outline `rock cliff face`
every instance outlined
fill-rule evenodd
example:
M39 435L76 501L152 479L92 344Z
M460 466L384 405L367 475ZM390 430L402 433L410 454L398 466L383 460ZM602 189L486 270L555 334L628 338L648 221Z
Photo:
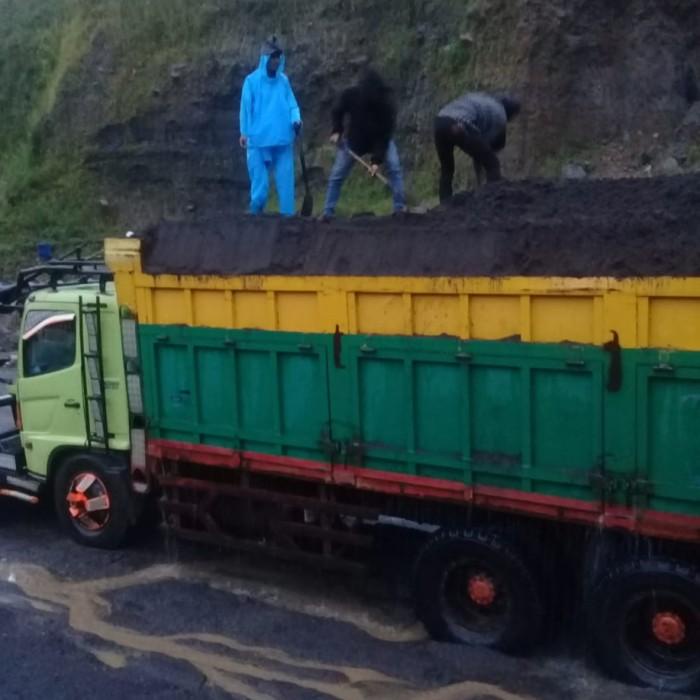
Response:
M88 0L26 0L39 14L51 5L63 8L53 26L57 57L35 91L26 115L31 126L25 134L36 162L69 146L92 181L110 225L143 226L162 216L196 218L244 208L248 183L243 154L236 144L239 91L244 75L256 65L258 44L265 34L277 32L288 50L288 72L304 112L306 144L316 186L321 189L333 152L326 144L329 108L335 96L369 62L383 72L396 88L400 105L398 141L414 199L427 200L434 196L437 163L433 154L431 124L437 107L466 89L510 89L522 98L526 109L510 131L503 167L508 177L576 175L644 175L693 169L700 163L700 4L691 0L637 0L628 3L605 0L222 0L151 0L147 3L113 0L98 12ZM0 0L0 12L10 13L17 0ZM13 48L0 37L0 58ZM459 177L466 183L466 166Z

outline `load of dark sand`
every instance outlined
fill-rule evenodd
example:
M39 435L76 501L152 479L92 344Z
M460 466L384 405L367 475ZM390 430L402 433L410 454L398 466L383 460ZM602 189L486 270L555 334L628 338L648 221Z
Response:
M518 181L490 184L474 192L458 194L448 203L424 215L408 214L395 217L363 217L326 223L298 218L240 216L234 219L193 222L164 222L144 235L144 271L151 273L214 275L270 274L275 275L534 276L542 275L635 277L640 276L700 276L700 173L666 178L568 181Z

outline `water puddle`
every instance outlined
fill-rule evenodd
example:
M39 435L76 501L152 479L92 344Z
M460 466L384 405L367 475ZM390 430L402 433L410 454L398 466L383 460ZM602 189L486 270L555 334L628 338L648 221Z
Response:
M449 700L527 700L487 683L466 682L429 690L414 687L402 679L372 669L310 661L276 648L247 644L229 636L203 633L168 635L164 636L133 630L110 621L108 594L131 587L176 580L206 580L214 587L254 596L253 584L237 582L228 587L225 581L210 574L188 571L183 567L171 565L154 566L123 576L76 582L61 580L41 566L0 563L0 581L13 581L37 610L66 611L71 629L103 644L106 648L91 646L88 651L110 668L119 669L128 666L129 655L157 654L172 660L189 664L203 676L212 687L253 700L274 700L274 696L259 687L271 683L284 683L338 700L387 700L391 698ZM351 605L334 616L328 604L315 609L305 599L293 595L288 598L277 588L263 589L263 598L289 610L335 618L353 625L379 639L394 641L416 638L417 630L400 628L393 635L387 622L374 622L369 615L355 616Z
M113 651L100 649L88 648L86 650L93 654L101 663L113 669L121 669L126 667L128 663L127 657L123 654Z

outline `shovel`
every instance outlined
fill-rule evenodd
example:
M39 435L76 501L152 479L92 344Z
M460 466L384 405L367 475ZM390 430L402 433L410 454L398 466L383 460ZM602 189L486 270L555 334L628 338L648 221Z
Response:
M364 159L357 154L352 150L348 148L348 151L352 158L364 167L372 176L377 178L385 185L390 188L391 186L387 178L381 174L382 173L377 172L372 175L372 169L370 164Z
M312 216L314 204L312 195L310 190L307 170L304 152L304 146L301 131L298 136L300 147L300 159L305 193L301 208L301 216L307 218Z
M391 185L389 181L385 176L378 172L372 174L372 169L370 164L351 149L347 149L352 158L360 164L364 168L365 168L370 175L380 180L387 188L391 189ZM413 214L424 214L428 211L422 207L406 207L406 211Z

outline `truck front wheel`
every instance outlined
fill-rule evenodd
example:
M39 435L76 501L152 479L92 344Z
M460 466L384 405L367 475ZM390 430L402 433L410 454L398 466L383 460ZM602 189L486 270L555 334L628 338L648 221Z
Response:
M434 638L513 652L529 651L540 635L544 608L537 577L519 549L499 531L476 529L439 532L425 547L417 560L415 595L418 615Z
M54 497L57 514L63 528L80 544L107 549L116 548L122 545L127 535L130 523L130 496L127 483L121 474L105 465L101 459L93 455L80 454L69 457L60 466L54 480Z

